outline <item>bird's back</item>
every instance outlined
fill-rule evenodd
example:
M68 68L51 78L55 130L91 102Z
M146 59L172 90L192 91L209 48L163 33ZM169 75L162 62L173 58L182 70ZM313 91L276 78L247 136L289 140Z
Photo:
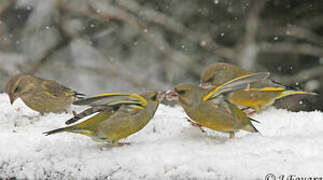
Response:
M22 98L24 101L26 105L35 110L42 113L53 112L60 112L64 111L67 107L71 105L74 100L76 100L75 96L73 96L73 92L68 88L55 82L55 81L44 80L39 78L35 78L35 86L36 86L33 94L29 96L23 97Z

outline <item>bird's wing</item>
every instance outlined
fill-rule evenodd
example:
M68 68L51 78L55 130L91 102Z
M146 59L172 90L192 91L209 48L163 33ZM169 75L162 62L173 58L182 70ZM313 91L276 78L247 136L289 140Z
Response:
M98 127L101 122L106 120L108 119L116 113L116 111L112 108L108 108L91 117L90 117L86 120L75 125L74 126L80 129L86 130L84 129L91 131L89 132L94 132L96 131ZM88 117L87 115L86 117ZM83 118L85 118L84 116Z
M231 114L236 118L234 119L239 119L243 125L246 125L250 123L250 120L246 114L235 105L227 101L226 100L226 105L230 110Z
M84 118L99 112L104 112L102 111L108 110L110 109L112 113L113 108L112 107L104 106L95 106L97 107L92 107L85 110L79 113L74 113L73 111L74 117L66 121L65 124L69 125L70 124L74 123Z
M79 97L79 98L86 95L79 93L78 93L54 81L47 80L42 82L42 86L46 94L53 97L68 97L72 96Z
M76 101L72 104L77 105L82 105L99 106L103 106L101 105L107 106L111 106L130 105L135 105L143 107L147 105L147 101L141 96L137 94L121 93L112 93L108 94L102 94L87 98Z
M264 80L268 78L269 78L270 74L269 72L259 72L261 73L246 74L248 75L241 76L231 80L225 83L210 90L204 97L204 101L205 101L216 98L217 97L220 95L226 94L235 91L246 89L250 87L250 83L252 83Z
M93 97L76 101L76 103L88 104L88 105L93 106L92 107L80 113L74 115L74 117L66 121L65 124L71 124L79 120L99 112L110 110L110 114L113 115L114 113L122 111L123 112L131 113L135 113L139 112L144 109L144 108L147 104L147 101L141 96L137 94L128 94L127 96L124 94L119 93L119 95L115 94L107 94Z

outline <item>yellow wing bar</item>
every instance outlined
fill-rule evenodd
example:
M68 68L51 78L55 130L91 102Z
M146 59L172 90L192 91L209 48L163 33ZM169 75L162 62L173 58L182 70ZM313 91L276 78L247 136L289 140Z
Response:
M284 91L285 89L286 88L278 87L266 87L262 88L248 88L244 90L246 91Z
M141 96L137 94L133 93L134 94L124 93L108 93L104 94L99 94L89 98L79 100L74 102L73 104L76 105L83 105L98 106L103 105L112 106L124 104L132 104L136 105L145 106L147 105L147 101Z
M250 84L251 83L264 80L268 78L269 78L270 74L269 72L262 72L258 73L249 74L241 76L240 76L229 81L217 87L216 87L209 92L207 94L203 99L205 101L209 100L218 96L221 94L234 91L245 89L248 89Z
M131 94L127 93L106 93L102 94L99 94L92 97L104 97L119 96L128 96Z

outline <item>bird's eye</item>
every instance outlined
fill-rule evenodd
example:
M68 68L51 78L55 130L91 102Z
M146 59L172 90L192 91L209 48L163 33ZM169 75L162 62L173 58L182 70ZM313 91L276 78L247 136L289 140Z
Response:
M14 93L17 93L19 90L20 92L20 90L19 86L15 88Z
M158 100L157 99L157 94L156 94L150 98L153 100L154 101Z
M183 90L178 90L180 91L175 91L180 95L186 94L184 93L187 91Z
M212 83L214 81L214 77L213 77L209 79L205 82L208 83Z

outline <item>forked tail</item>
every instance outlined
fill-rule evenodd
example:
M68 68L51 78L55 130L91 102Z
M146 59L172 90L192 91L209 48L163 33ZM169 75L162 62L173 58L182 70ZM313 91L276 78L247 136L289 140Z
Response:
M43 134L47 135L46 136L58 133L71 131L72 129L72 127L62 127L64 128L60 128L45 132Z
M284 91L279 95L277 99L278 99L291 95L295 95L299 94L303 95L301 94L306 95L318 95L318 94L313 92L299 91L291 90L288 90Z
M60 128L45 132L43 134L47 135L46 136L58 133L67 132L73 133L80 134L92 137L92 136L94 132L88 129L78 128L80 127L74 126L70 126L66 127Z
M252 123L250 122L250 123L246 125L243 129L244 130L250 132L256 133L260 133ZM260 122L251 118L249 118L251 122L252 121L253 122L260 123Z

